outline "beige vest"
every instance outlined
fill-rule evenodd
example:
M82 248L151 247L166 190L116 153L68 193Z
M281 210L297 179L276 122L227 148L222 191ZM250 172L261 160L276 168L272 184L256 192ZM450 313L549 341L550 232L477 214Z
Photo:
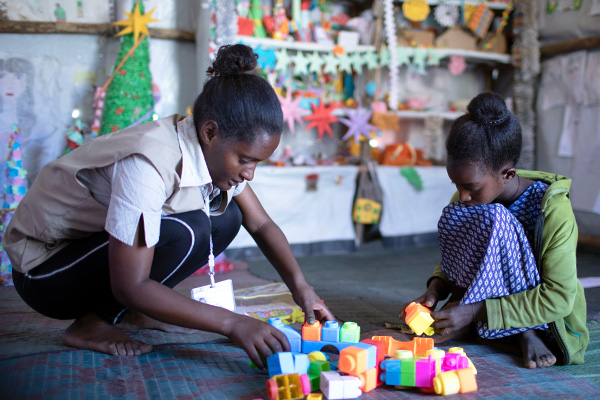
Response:
M41 171L14 213L4 235L3 244L14 269L24 273L39 265L75 239L79 239L104 230L108 208L94 199L88 189L75 178L81 169L105 167L133 154L140 154L146 157L158 171L171 195L163 206L165 214L175 214L204 208L204 201L199 187L180 187L182 164L182 154L178 143L177 124L186 116L174 115L97 138L74 151L46 165ZM212 215L222 214L232 197L234 188L222 194L221 208Z

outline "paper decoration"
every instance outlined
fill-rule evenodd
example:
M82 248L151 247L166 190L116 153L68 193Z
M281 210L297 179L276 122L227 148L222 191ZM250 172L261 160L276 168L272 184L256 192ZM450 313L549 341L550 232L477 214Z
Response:
M417 170L413 167L410 166L408 167L401 168L401 175L405 177L410 184L416 189L414 190L421 191L423 188L423 182Z
M339 56L338 57L338 64L340 71L347 72L345 73L351 74L352 72L352 61L348 55L349 54L345 53Z
M439 4L434 11L434 15L435 19L441 26L448 27L455 25L457 23L459 16L459 9L457 6L449 4Z
M389 72L388 70L389 80L389 88L388 105L392 110L396 110L399 100L399 71L397 59L398 53L397 38L396 34L397 30L395 22L394 8L392 0L384 0L384 27L386 35L387 45L390 53ZM403 6L408 3L404 3Z
M409 65L410 63L410 58L414 53L415 49L406 47L398 47L397 50L397 55L396 60L398 68L399 67L403 65Z
M325 61L325 65L324 72L326 73L333 74L337 74L337 68L339 64L339 59L332 53L326 53L324 61Z
M449 72L454 75L459 75L463 73L466 68L466 62L464 57L462 56L455 55L451 55L450 60L448 67Z
M435 50L436 49L430 49L428 52L427 65L430 66L439 66L440 64L441 59L443 59L447 55L443 53Z
M263 49L261 44L253 51L259 56L257 61L259 65L262 69L267 69L274 70L275 68L276 56L274 50L270 49Z
M425 0L407 0L402 5L402 10L406 18L412 21L420 22L426 19L430 11L430 7Z
M416 67L417 67L419 71L425 71L425 67L428 54L428 50L423 48L415 48L413 54L412 64Z
M325 62L322 56L316 51L313 52L313 53L308 56L309 68L309 72L312 73L320 74L322 70L323 65Z
M286 49L281 48L283 49L280 49L275 52L276 60L275 70L279 72L287 72L289 66L292 61L286 50Z
M379 68L379 58L376 52L374 51L369 51L365 53L364 58L366 65L368 70L375 70Z
M356 144L360 143L360 136L363 135L368 141L370 138L370 131L378 130L376 127L368 123L372 115L372 111L359 108L354 111L347 109L345 111L349 118L339 118L340 121L350 128L348 131L342 138L343 141L353 136Z
M278 95L281 104L283 116L284 123L287 122L291 133L294 134L295 132L295 127L294 122L297 121L302 124L300 101L303 99L299 95L296 99L292 99L291 90L287 90L286 96L284 99L282 96Z
M330 114L337 108L334 106L325 106L324 101L323 103L322 99L317 107L314 103L311 103L313 114L308 116L303 117L304 120L312 121L304 128L307 130L315 126L318 130L319 140L321 142L324 132L326 132L333 137L331 129L330 124L338 121L338 118Z
M489 8L482 4L480 4L477 8L474 13L471 17L468 22L468 26L475 35L481 39L485 37L486 34L493 19L493 14Z
M508 2L504 10L503 10L501 19L498 27L493 37L482 45L483 49L490 49L496 40L497 40L498 36L502 34L504 30L508 23L509 16L512 11L513 7L512 3Z
M391 61L391 54L387 46L382 46L379 57L380 57L380 64L382 67L387 66L389 66Z
M127 11L122 11L130 18L122 20L113 23L113 25L126 26L115 36L120 36L133 33L134 42L137 41L140 34L150 35L146 24L160 20L150 18L156 7L154 7L149 13L143 14L143 5L141 11L139 5L140 3L136 2L132 13L128 13Z
M23 139L16 124L13 124L9 143L8 145L9 151L6 162L6 181L5 190L3 196L3 204L0 213L0 285L12 285L12 265L2 245L2 240L7 226L17 206L27 191L27 172L23 167L22 163L21 144Z
M264 38L268 37L264 27L262 22L263 14L261 6L261 0L251 0L250 5L250 14L254 23L254 37Z
M300 50L292 57L292 61L294 64L294 74L297 75L308 75L308 67L309 61Z
M131 14L127 13L130 17L128 27L118 34L123 36L117 57L113 74L102 89L106 89L105 104L100 131L100 136L105 134L126 128L135 123L142 123L152 120L152 111L154 107L154 101L152 93L152 78L149 66L150 60L146 23L153 19L145 17L143 3L137 1L134 6L134 10ZM134 38L136 30L142 33L138 39ZM122 35L124 30L131 33ZM115 23L123 25L122 21Z

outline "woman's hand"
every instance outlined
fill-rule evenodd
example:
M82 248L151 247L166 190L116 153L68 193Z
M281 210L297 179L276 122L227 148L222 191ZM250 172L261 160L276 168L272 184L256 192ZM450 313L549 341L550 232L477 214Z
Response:
M305 319L309 324L313 324L317 320L323 323L325 321L331 320L332 322L337 320L325 305L323 301L319 298L311 287L306 283L295 288L292 293L293 299L303 310L305 314Z
M448 291L444 283L441 279L435 278L430 283L425 293L419 297L415 299L410 302L403 304L402 308L399 314L399 319L404 319L406 316L405 308L412 302L418 303L432 310L434 309L439 301L447 297Z
M431 313L431 317L436 321L432 325L441 336L447 336L467 326L473 322L479 320L487 320L486 316L485 301L479 301L479 302L463 305L459 305L459 302L454 302L446 304L443 309Z
M283 332L265 322L246 316L235 313L231 320L226 322L227 327L223 333L245 351L251 360L259 369L263 369L267 367L266 360L272 354L283 351L290 351L290 346L286 336Z

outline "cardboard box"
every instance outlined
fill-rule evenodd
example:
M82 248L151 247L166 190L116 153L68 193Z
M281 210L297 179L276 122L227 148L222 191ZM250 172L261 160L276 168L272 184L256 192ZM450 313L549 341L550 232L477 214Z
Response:
M456 25L449 28L435 39L435 47L470 50L477 50L477 38L469 31L462 28L461 26Z
M407 47L418 46L416 47L425 46L433 46L435 38L435 34L431 31L419 30L403 29L399 29L397 36L397 45ZM413 39L416 44L410 44Z

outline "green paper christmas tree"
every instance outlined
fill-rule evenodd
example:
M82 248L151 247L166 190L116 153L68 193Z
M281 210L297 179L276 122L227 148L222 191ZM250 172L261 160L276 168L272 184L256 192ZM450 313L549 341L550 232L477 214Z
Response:
M142 1L136 1L131 13L125 12L129 18L115 23L115 25L126 26L116 36L123 36L115 65L115 69L109 81L104 100L104 110L99 134L102 135L152 120L154 105L152 90L152 78L149 66L150 61L147 23L158 20L151 19L152 9L148 14L144 14L144 7Z

